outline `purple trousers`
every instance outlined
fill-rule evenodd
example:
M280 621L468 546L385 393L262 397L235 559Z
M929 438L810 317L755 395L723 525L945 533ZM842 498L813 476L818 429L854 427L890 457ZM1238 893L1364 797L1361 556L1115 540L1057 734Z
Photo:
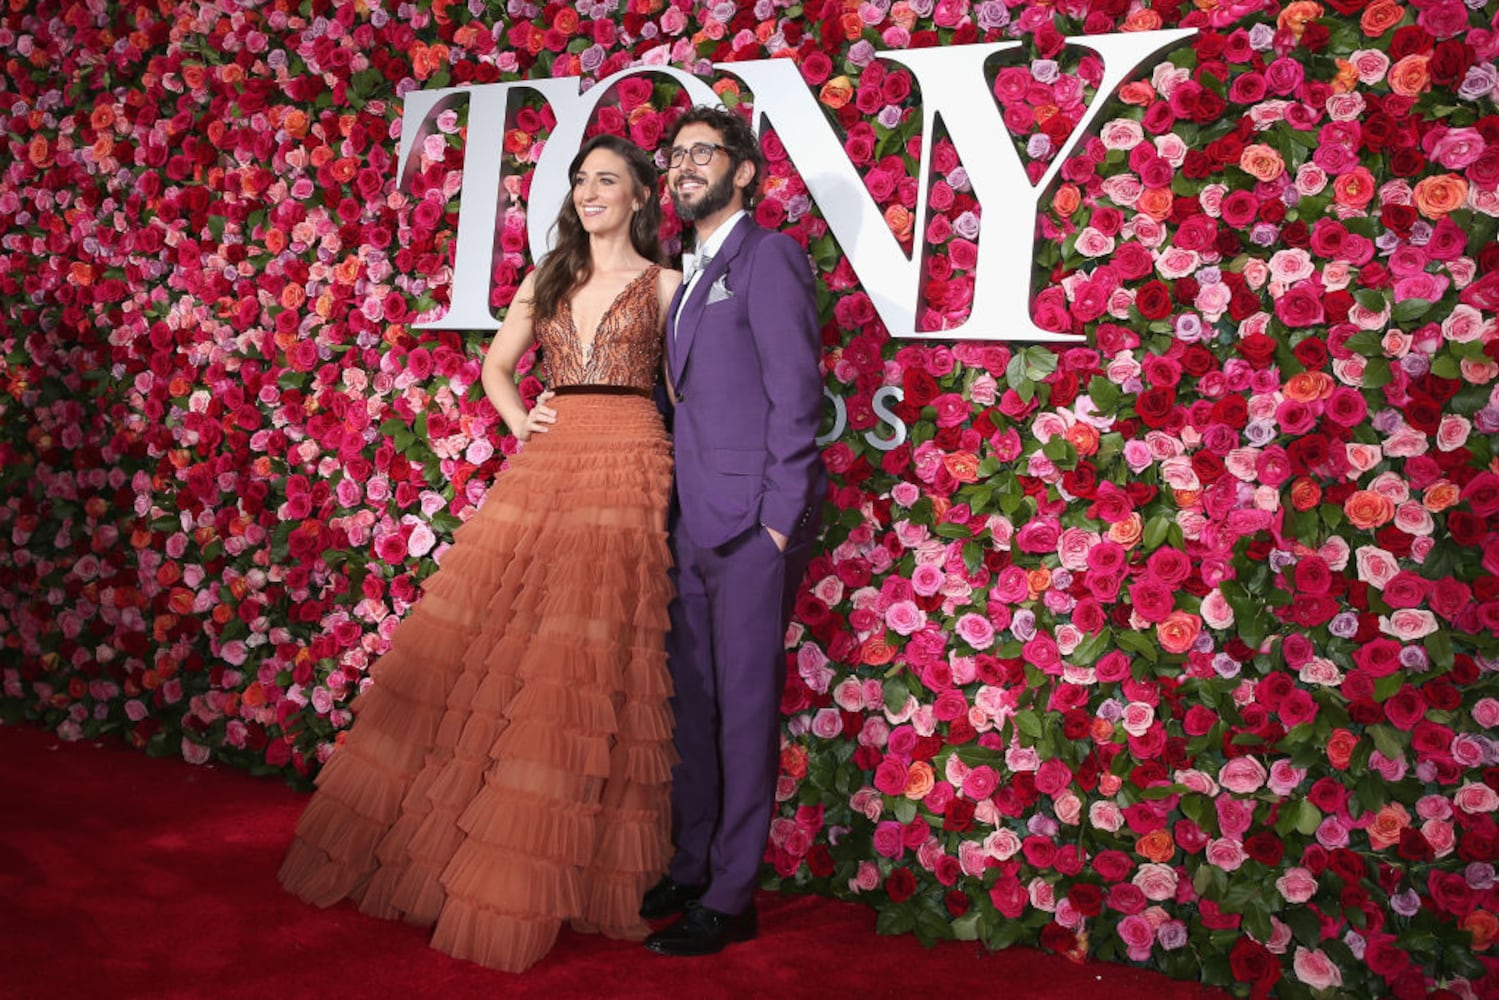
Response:
M679 525L672 535L677 597L672 606L667 646L674 685L675 741L681 760L672 774L673 837L677 849L668 871L678 882L710 885L701 905L727 914L741 913L751 905L768 834L779 767L779 708L785 673L785 633L796 591L809 558L817 524L801 527L783 554L760 525L715 548L697 547Z

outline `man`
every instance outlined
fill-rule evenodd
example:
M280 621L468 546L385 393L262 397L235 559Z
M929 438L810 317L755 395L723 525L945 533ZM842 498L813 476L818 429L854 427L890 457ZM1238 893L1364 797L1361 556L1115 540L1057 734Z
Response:
M678 595L672 606L668 653L675 688L676 744L681 760L673 775L673 828L676 851L665 878L646 894L641 913L649 920L682 914L681 919L647 939L647 948L668 955L707 955L757 934L753 897L771 819L779 756L779 705L785 670L784 638L790 610L818 528L826 479L815 440L821 417L820 339L810 267L803 249L787 236L763 229L745 214L757 195L763 161L757 138L741 118L720 108L696 107L679 119L670 138L668 186L679 216L695 230L697 252L668 314L667 359L675 399L674 436L676 479L672 539Z

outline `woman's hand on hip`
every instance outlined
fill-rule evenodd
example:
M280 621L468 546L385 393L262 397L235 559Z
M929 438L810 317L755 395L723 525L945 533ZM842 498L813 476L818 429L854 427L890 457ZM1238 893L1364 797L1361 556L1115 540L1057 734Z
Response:
M547 404L554 397L555 393L549 390L540 394L537 398L536 404L528 412L523 429L524 433L516 435L523 441L529 440L532 435L538 433L545 433L557 420L557 412Z

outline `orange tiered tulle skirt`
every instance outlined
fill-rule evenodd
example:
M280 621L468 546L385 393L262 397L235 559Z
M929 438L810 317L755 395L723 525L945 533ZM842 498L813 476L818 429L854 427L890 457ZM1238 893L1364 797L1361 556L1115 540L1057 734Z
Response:
M520 972L548 952L563 919L583 929L636 940L648 931L637 915L642 894L664 870L669 856L670 690L663 645L670 594L665 518L671 476L670 447L654 404L639 396L579 394L556 397L557 423L514 458L474 517L465 524L372 674L374 681L353 704L357 722L323 771L278 876L286 889L319 906L352 897L367 914L435 925L431 944L444 952L499 969Z

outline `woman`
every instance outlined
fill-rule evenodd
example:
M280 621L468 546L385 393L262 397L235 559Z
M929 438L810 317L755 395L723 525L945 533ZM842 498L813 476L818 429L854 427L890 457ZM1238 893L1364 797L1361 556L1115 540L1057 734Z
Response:
M572 190L556 221L557 246L524 281L485 359L482 385L508 426L524 444L473 519L464 525L354 706L358 722L323 771L279 875L286 888L318 906L353 897L367 914L435 925L431 944L444 952L507 971L522 971L548 952L562 919L617 937L640 939L648 930L637 914L641 896L663 871L669 851L670 687L662 647L670 592L665 517L671 476L669 443L650 393L661 359L665 313L682 275L660 267L657 173L641 149L616 136L598 136L571 163ZM515 385L515 366L536 341L553 386L528 413Z

